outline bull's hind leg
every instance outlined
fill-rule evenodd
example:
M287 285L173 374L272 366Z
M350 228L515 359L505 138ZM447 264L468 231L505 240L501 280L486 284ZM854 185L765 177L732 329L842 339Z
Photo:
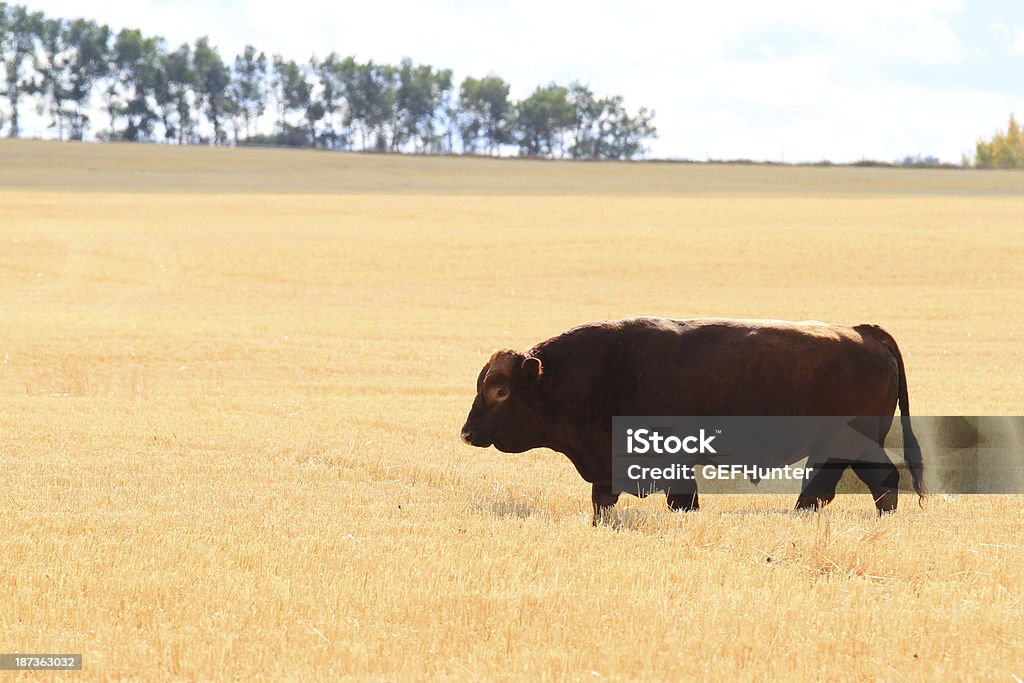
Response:
M592 526L596 527L599 521L605 519L609 514L616 504L620 494L612 492L611 485L594 483L592 486L592 499L593 511Z
M869 489L873 497L879 515L895 512L898 502L898 489L900 477L898 470L882 447L877 447L864 454L860 460L852 465L854 472Z
M833 500L836 494L837 485L849 463L831 460L820 463L814 463L809 460L806 466L814 472L804 483L796 504L795 509L800 510L816 510L822 508Z
M899 472L884 449L885 439L893 422L893 417L884 415L879 417L861 417L849 423L855 432L867 437L871 442L850 465L855 473L868 488L872 495L879 515L895 512L898 501Z

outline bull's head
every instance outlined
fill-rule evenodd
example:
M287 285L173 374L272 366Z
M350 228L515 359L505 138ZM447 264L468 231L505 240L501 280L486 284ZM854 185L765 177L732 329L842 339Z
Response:
M540 404L539 386L542 370L541 359L510 350L495 352L479 374L477 381L477 395L461 433L463 441L473 446L487 447L493 444L500 452L517 453L542 445L539 430L543 420Z

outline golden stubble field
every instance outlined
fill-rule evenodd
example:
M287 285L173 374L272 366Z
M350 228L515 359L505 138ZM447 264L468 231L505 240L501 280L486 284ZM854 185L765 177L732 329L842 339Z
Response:
M931 497L920 509L907 497L896 516L877 520L868 496L842 496L821 515L795 515L789 497L705 496L700 513L669 514L662 497L622 499L617 524L591 529L589 489L563 456L543 450L512 456L463 446L456 435L473 398L475 375L494 347L527 347L580 321L638 315L763 317L880 323L896 336L906 357L913 414L1021 414L1024 328L1024 174L875 169L557 163L361 156L303 152L6 142L0 144L0 578L0 651L83 653L85 667L68 679L253 679L680 680L693 678L819 680L1020 680L1024 675L1024 497Z

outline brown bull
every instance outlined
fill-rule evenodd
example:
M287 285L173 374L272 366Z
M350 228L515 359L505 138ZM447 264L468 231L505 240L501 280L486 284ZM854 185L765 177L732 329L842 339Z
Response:
M612 490L612 416L882 416L878 441L881 457L869 465L831 460L827 454L810 449L808 465L817 464L816 474L805 482L795 507L815 509L831 501L844 469L849 465L871 490L879 514L896 510L899 474L881 447L899 405L903 430L904 454L917 493L922 494L920 448L910 426L906 374L896 341L878 325L841 326L817 322L711 319L678 320L646 317L584 324L543 342L524 353L506 349L494 353L477 378L477 395L460 436L468 444L516 453L543 446L565 454L592 488L595 523L619 498ZM692 490L668 495L668 505L675 510L697 510L698 498L695 483Z

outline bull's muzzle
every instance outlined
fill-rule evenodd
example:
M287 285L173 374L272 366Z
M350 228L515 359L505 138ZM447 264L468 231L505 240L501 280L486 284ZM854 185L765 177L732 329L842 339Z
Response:
M478 432L468 427L463 427L460 435L463 442L472 446L485 448L490 446L492 442L488 439L484 437Z

